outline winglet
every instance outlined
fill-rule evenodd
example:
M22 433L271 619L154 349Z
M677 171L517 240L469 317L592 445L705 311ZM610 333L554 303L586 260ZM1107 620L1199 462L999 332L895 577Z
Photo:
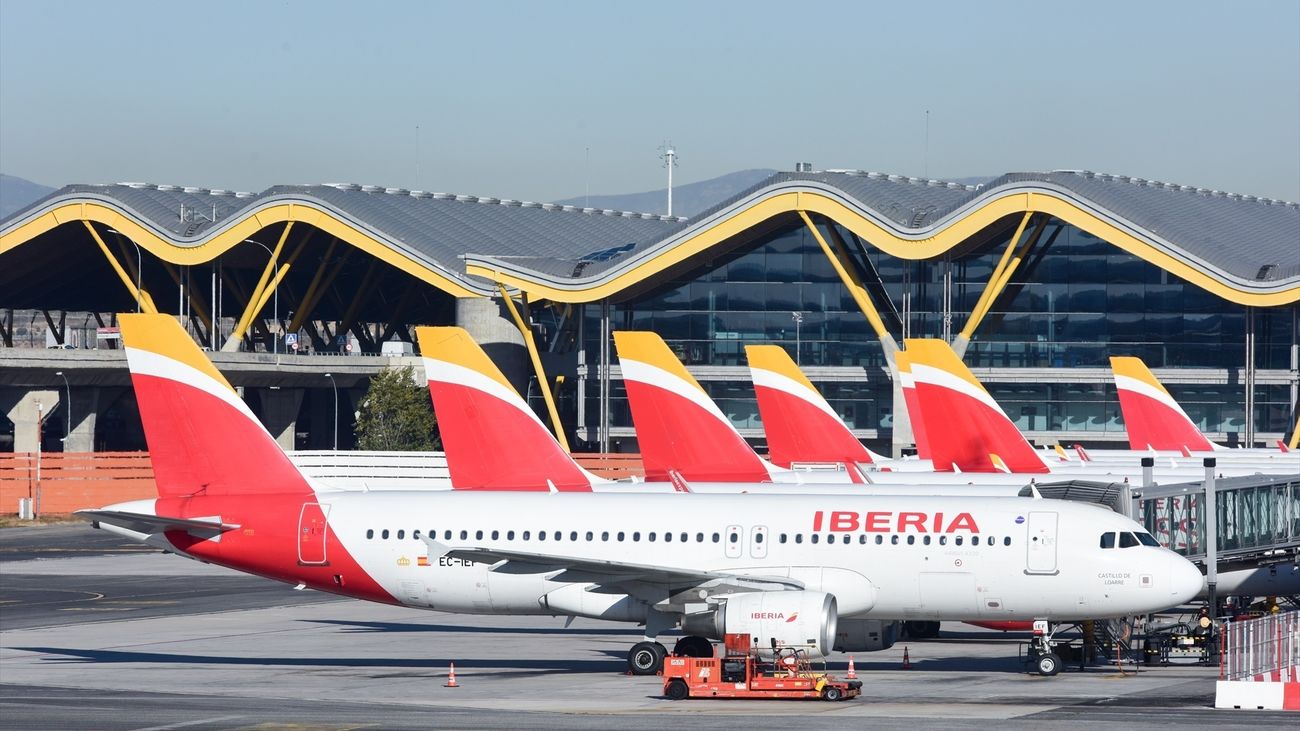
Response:
M590 491L592 483L601 481L578 466L476 342L460 327L417 327L417 337L453 485L456 489Z
M834 463L849 462L870 464L875 461L870 453L852 433L840 416L831 407L782 346L773 345L746 345L745 350L755 389L759 411L768 442L769 456L774 464L788 469L794 462L819 462Z
M1046 473L1050 469L980 382L961 361L945 341L934 339L906 339L906 352L911 361L912 373L935 464L957 464L964 472L989 472L1004 469L1017 473ZM1001 465L990 459L991 453L999 456Z
M650 332L616 331L614 337L629 403L648 480L669 481L669 470L676 470L685 478L698 481L757 482L771 480L772 471L745 441L733 425L658 335Z
M1129 356L1112 356L1110 360L1124 423L1129 439L1131 449L1138 450L1148 446L1157 450L1213 451L1216 447L1201 432L1141 359Z

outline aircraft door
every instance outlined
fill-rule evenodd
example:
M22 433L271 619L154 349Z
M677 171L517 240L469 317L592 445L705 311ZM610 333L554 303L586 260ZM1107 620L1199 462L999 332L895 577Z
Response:
M1035 574L1057 574L1057 534L1058 512L1030 512L1028 516L1026 573Z
M300 515L298 535L298 561L300 565L328 565L326 551L327 529L327 518L330 505L311 502L303 504Z
M726 528L723 538L725 549L725 554L727 558L741 558L743 549L743 530L741 526L735 525L729 525Z
M767 553L768 532L766 526L752 526L750 533L750 557L758 559L762 559L766 557Z

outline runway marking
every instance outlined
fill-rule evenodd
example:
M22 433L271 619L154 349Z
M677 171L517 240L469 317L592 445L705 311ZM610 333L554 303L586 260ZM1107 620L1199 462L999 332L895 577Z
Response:
M132 611L136 607L68 607L66 608L60 608L56 611L93 612L109 612Z
M206 719L183 722L135 729L134 731L165 731L204 724L215 723L242 718L242 716L236 715L216 717Z
M177 600L144 600L122 599L116 600L104 600L101 604L121 604L144 605L175 605L179 603Z

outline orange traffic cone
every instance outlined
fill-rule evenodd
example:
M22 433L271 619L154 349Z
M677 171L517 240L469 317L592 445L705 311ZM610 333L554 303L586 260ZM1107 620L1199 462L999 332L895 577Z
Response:
M905 646L903 659L902 670L909 670L913 668L910 661L910 655L908 647Z
M453 661L450 665L448 677L447 681L444 685L444 687L454 688L459 687L456 679L455 666Z
M857 679L853 656L849 655L848 666L846 675L846 679Z

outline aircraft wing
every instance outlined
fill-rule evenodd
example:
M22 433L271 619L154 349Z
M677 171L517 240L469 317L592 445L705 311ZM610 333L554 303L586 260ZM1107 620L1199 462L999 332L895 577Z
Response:
M592 583L608 589L637 584L680 588L687 586L706 588L719 592L730 589L742 589L760 591L803 590L804 582L784 576L746 574L737 572L690 569L543 553L526 552L502 548L452 547L424 535L422 539L429 547L431 556L444 556L478 563L501 564L492 570L504 573L536 573L559 572L552 580L580 583Z
M104 510L81 510L74 513L79 516L95 523L104 523L139 533L150 534L168 531L184 531L200 535L226 532L241 527L236 524L225 523L215 518L186 519L152 515L122 511Z

